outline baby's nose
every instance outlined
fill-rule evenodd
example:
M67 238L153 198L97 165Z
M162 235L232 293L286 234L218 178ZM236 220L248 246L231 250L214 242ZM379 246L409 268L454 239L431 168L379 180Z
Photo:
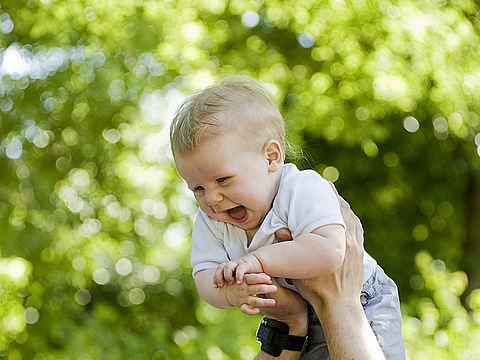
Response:
M207 205L212 207L216 205L223 200L223 196L222 195L219 191L213 190L209 190L211 191L207 191L206 198Z

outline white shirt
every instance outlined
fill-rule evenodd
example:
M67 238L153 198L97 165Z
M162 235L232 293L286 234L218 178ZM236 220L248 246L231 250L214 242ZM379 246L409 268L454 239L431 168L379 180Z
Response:
M273 205L250 243L247 247L247 237L244 230L231 224L220 222L208 216L199 208L193 227L191 261L194 276L199 271L211 268L217 268L221 263L238 258L259 248L276 242L275 233L278 229L287 228L291 231L293 238L305 233L309 233L321 226L335 224L345 225L340 210L339 202L328 181L312 170L299 171L294 164L285 164L282 171L279 188L274 200ZM364 261L364 282L370 277L376 265L376 261L365 252ZM281 285L285 285L282 280Z

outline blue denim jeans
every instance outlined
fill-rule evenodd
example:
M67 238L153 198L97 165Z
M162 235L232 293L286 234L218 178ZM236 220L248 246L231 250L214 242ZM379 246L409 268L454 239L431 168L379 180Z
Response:
M402 328L400 308L398 293L396 285L385 273L381 267L377 265L371 277L364 283L361 294L361 302L367 318L375 334L387 360L405 360L405 350L402 335ZM328 360L330 359L323 331L317 316L309 304L309 342L304 352L300 358L304 360ZM345 316L349 316L346 312Z

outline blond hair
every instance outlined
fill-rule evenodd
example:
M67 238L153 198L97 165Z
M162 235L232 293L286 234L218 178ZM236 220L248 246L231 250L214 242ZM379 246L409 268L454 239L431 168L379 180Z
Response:
M257 82L242 76L229 76L218 85L206 88L188 97L178 109L170 128L170 138L173 155L190 155L201 141L218 134L222 129L233 131L248 140L255 140L262 145L270 139L278 141L283 149L285 149L285 132L284 121L276 104L271 95Z

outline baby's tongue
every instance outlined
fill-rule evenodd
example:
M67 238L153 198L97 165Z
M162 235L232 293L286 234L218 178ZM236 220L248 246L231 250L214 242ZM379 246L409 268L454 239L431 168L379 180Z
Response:
M237 220L239 220L243 218L246 214L246 210L244 206L238 206L228 211L231 217Z

